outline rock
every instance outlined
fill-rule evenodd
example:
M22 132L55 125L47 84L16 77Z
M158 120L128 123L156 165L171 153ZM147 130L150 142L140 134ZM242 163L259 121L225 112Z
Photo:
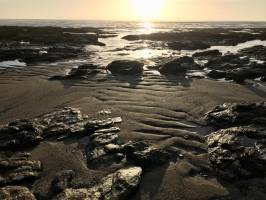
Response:
M14 155L10 157L3 155L0 158L0 185L13 183L25 180L34 179L38 177L41 170L41 163L42 162L38 161L29 160L29 154Z
M86 125L85 124L85 128L88 132L89 131L93 132L100 129L104 129L109 128L114 125L114 123L112 119L110 118L109 118L105 120L98 120L88 121Z
M205 119L209 124L224 128L225 127L254 124L260 126L265 126L266 122L266 102L261 102L263 103L245 103L225 104L217 106L212 110L205 115Z
M19 186L5 186L7 187L0 188L0 199L3 200L36 200L35 196L30 192L28 188Z
M127 157L128 161L133 163L144 168L148 168L153 167L157 165L165 164L170 159L170 155L165 151L154 147L144 142L131 142L127 144L126 144L124 148L124 151Z
M208 72L207 76L213 79L221 79L226 77L226 72L222 71L214 70L210 70L212 71Z
M170 61L163 64L159 67L159 72L163 74L179 74L184 75L187 71L188 70L198 70L202 69L202 67L194 62L193 58L186 56L184 56Z
M242 49L238 52L241 54L246 55L244 56L249 56L258 60L262 60L266 61L266 47L261 45L256 45L258 46L254 46L249 48Z
M71 187L71 182L75 175L75 172L72 170L65 170L56 174L56 175L51 184L52 190L56 193L62 192L64 190L70 187Z
M82 65L77 68L72 68L68 75L64 76L54 76L49 79L51 80L59 80L76 79L87 79L92 75L98 74L100 71L101 70L97 69L97 66L92 64L86 64Z
M68 107L65 108L56 110L56 111L49 113L39 117L39 118L34 119L35 123L39 124L39 127L43 130L42 137L46 138L55 137L59 137L63 135L66 136L71 135L76 136L84 133L84 127L86 123L87 120L85 115L82 115L81 111L79 109Z
M42 132L40 128L39 128L37 124L29 120L19 120L10 123L6 126L4 126L0 127L0 149L12 149L23 148L32 147L39 144L40 142L43 138L41 136Z
M144 64L140 62L136 61L124 60L116 60L118 61L114 61L107 66L107 70L109 70L112 74L125 75L141 75L143 72L143 68Z
M208 151L209 159L211 164L216 170L219 175L224 179L233 179L237 180L242 179L257 177L261 177L265 176L266 170L266 130L247 127L232 127L234 128L224 129L220 130L209 135L207 139Z
M100 183L91 188L69 189L65 190L55 198L55 200L86 199L101 199L116 200L125 199L137 188L139 184L141 179L142 169L139 167L131 167L127 168L121 169L114 173L107 176L102 179Z
M205 43L197 41L188 41L182 42L176 41L178 42L169 42L168 45L169 48L175 50L193 50L206 49L211 47L211 46Z
M193 54L193 57L196 58L207 58L215 56L220 56L223 54L218 50L209 50L205 51L199 52Z

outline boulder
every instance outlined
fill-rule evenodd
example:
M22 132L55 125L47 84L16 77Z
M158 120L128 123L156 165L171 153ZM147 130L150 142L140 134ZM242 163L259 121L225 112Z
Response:
M178 58L177 58L165 63L160 66L159 67L159 72L163 74L175 74L175 75L179 74L184 75L187 71L188 70L201 70L202 68L202 67L194 62L193 58L186 56Z
M100 183L91 188L69 189L64 190L64 191L54 198L54 200L60 200L83 199L107 199L118 200L125 199L137 188L139 184L141 179L142 169L139 167L130 167L128 168L124 168L117 171L103 178Z
M107 70L109 70L112 74L125 75L141 75L143 72L143 68L144 64L140 62L136 61L124 60L116 60L118 61L114 61L107 66Z
M140 166L144 168L148 168L153 167L157 165L161 165L164 164L169 161L170 157L169 153L163 150L157 148L147 143L143 142L130 142L124 146L124 151L127 157L128 162L134 163L136 165Z
M36 200L35 196L30 192L28 188L20 186L5 186L7 187L0 188L0 199L3 200Z
M224 128L225 127L229 127L243 125L249 125L254 124L258 126L265 126L266 122L266 102L261 102L263 103L243 103L225 104L217 106L205 115L204 119L210 124L215 126Z
M209 135L207 139L208 151L209 159L212 166L223 179L233 179L237 180L256 177L264 177L266 173L266 130L262 129L247 127L232 127L234 128L224 129L220 130Z
M216 79L220 79L225 78L227 73L223 71L215 70L211 70L211 71L207 73L207 75L209 78Z
M2 155L0 158L0 183L1 185L5 184L9 184L19 182L25 180L34 179L38 177L40 173L42 167L41 166L41 162L39 161L30 160L29 158L30 154L25 153L21 153L18 155L13 155L10 157L6 155Z

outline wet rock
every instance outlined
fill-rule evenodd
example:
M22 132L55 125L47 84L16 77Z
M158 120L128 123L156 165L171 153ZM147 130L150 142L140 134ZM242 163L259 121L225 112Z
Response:
M32 147L40 143L40 142L43 138L41 136L42 132L40 128L39 128L37 124L29 120L17 120L19 121L12 122L5 126L0 127L0 149L10 149L23 148Z
M210 78L215 79L221 79L226 77L227 73L223 71L214 70L210 70L212 71L208 72L207 76Z
M255 124L261 126L265 126L266 122L266 106L265 102L261 102L263 103L245 103L225 104L217 106L212 110L205 115L205 119L209 124L224 128L225 127Z
M67 135L71 135L73 136L83 134L85 123L86 125L87 116L83 115L79 109L68 107L65 108L56 110L56 111L49 113L39 117L39 118L34 119L35 123L39 124L39 127L43 130L42 137L45 137L43 138L58 137L64 135L69 136Z
M127 144L126 144L124 148L124 151L127 157L128 161L133 163L144 168L148 168L153 167L157 165L165 164L170 158L169 154L165 151L152 146L144 142L131 142Z
M109 70L112 74L129 75L141 75L143 72L143 68L144 64L140 62L136 61L124 60L116 60L118 61L114 61L107 66L107 70Z
M72 170L65 170L58 173L57 173L51 184L51 186L54 192L57 193L61 192L66 189L70 187L71 187L71 182L75 175L75 172Z
M261 45L257 45L259 46L255 46L248 48L242 49L238 52L241 54L243 54L243 55L252 57L258 60L262 60L266 61L266 47Z
M112 127L114 125L114 121L110 118L109 118L105 120L98 120L88 121L86 125L85 124L85 128L88 132L89 131L93 132L100 129L104 129Z
M194 53L193 56L195 58L207 58L215 56L220 56L223 54L218 50L207 50L209 51L205 51Z
M41 162L39 161L30 160L29 157L31 155L24 153L19 154L21 155L14 155L10 157L6 155L1 155L0 160L0 185L14 183L25 180L34 179L38 177L41 170Z
M206 49L211 47L211 46L205 43L197 41L187 41L181 42L177 41L179 42L169 42L168 45L169 48L175 50L191 50Z
M165 74L179 74L184 75L187 71L188 70L198 70L202 69L202 67L194 62L193 58L187 56L183 56L185 57L182 57L172 60L161 65L159 68L160 73Z
M65 190L55 198L55 200L80 199L107 199L118 200L127 198L138 186L140 182L141 178L142 170L140 167L131 167L127 168L121 169L114 173L107 176L102 179L100 183L93 187L89 188L71 189L67 189Z
M209 135L207 139L208 151L209 159L211 164L216 170L219 175L224 179L236 179L236 180L255 177L261 177L265 176L266 170L266 130L262 129L246 127L233 127L235 128L224 129L220 130Z
M50 78L50 80L54 80L75 79L88 79L90 76L98 74L100 71L101 70L97 69L97 66L92 64L85 64L78 67L79 68L74 68L70 71L68 75L64 76L54 76Z
M28 188L19 186L8 186L6 187L0 188L0 199L3 200L36 200L35 196L30 192Z

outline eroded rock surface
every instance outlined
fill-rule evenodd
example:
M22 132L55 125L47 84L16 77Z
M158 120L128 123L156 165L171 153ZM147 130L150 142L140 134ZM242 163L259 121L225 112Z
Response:
M128 168L124 168L119 170L114 173L107 176L102 179L100 183L95 186L90 188L70 189L65 190L54 199L56 200L85 199L99 200L97 199L114 200L125 199L129 195L137 188L139 184L141 179L142 169L139 167L130 167Z
M207 139L208 151L210 163L211 163L221 177L225 179L238 179L257 177L261 177L265 176L266 170L266 129L259 129L248 127L234 127L227 129L222 129L209 135Z
M0 199L3 200L36 200L35 196L30 192L28 188L20 186L8 186L6 187L0 188Z
M12 155L10 158L8 155L3 154L0 158L0 183L1 185L19 182L20 181L32 179L36 179L39 175L42 167L40 161L30 160L29 158L30 154L24 153L20 153L16 155Z

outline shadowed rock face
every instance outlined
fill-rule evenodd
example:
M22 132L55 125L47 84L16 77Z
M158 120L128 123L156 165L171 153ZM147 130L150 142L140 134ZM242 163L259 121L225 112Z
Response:
M206 114L205 119L208 123L222 128L226 127L242 125L247 125L252 124L261 125L265 126L266 118L266 106L265 102L261 102L263 103L251 104L247 103L235 104L224 104L216 107L211 111Z
M186 56L184 56L170 61L165 63L160 66L159 65L159 69L160 73L165 74L175 74L184 75L187 71L188 70L197 70L202 69L202 67L194 62L193 58Z
M32 193L30 192L28 188L19 186L9 186L1 188L0 189L0 199L5 200L36 200L36 199Z
M136 61L122 60L116 60L118 61L114 61L107 66L107 70L109 70L112 74L125 75L141 75L143 72L143 68L144 64L140 62Z
M196 42L187 41L183 42L169 42L168 45L169 48L175 50L191 50L206 49L211 47L211 46L205 43L201 42Z
M236 128L223 129L219 131L215 132L208 136L207 143L208 147L209 159L212 165L220 176L225 179L238 179L257 177L263 177L266 172L266 131L248 127L234 127Z
M89 188L72 189L68 189L64 190L61 194L54 198L55 200L80 199L104 199L117 200L124 199L129 195L137 188L139 184L141 179L142 169L139 167L131 167L127 168L124 168L119 170L114 173L107 176L103 178L99 184L93 187Z
M41 170L41 162L39 161L34 161L29 159L30 154L25 153L21 153L18 155L14 155L10 157L3 155L1 155L0 160L0 184L2 185L7 184L11 184L24 180L35 179L38 177Z

